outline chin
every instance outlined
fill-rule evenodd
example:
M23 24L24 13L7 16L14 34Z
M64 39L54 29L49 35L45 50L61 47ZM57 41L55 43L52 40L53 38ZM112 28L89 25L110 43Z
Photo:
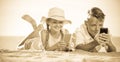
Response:
M98 34L96 33L93 35L96 36Z

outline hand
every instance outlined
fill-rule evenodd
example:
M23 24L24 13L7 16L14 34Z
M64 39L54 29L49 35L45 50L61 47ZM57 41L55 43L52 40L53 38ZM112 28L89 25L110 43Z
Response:
M64 42L58 42L58 47L66 47L66 43Z
M40 30L44 29L43 24L39 24L36 30L37 31L42 31Z
M101 42L99 39L101 35L99 33L95 35L97 36L94 37L94 39L98 44L101 44L102 40Z
M26 50L30 49L32 42L31 43L30 39L29 39L25 41L25 49L28 49Z
M59 42L58 41L57 46L60 50L64 50L66 48L67 44L64 42Z
M100 33L100 38L99 39L106 41L110 41L111 39L109 34L102 33L101 35Z
M104 43L108 43L112 40L111 39L109 34L101 33L102 34L97 34L95 37L95 39L99 44Z
M100 39L104 41L104 43L108 44L108 45L112 44L110 35L108 34L103 33L102 32L101 37Z

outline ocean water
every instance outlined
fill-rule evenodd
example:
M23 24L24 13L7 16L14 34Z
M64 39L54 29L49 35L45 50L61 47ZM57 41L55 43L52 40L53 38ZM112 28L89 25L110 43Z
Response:
M0 49L7 49L12 50L16 50L17 47L19 43L23 40L24 40L25 36L0 36Z

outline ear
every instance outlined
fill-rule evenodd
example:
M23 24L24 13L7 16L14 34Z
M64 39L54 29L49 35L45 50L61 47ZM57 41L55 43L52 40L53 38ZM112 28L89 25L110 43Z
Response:
M46 24L50 25L51 24L50 21L47 21Z
M50 23L46 23L49 25L50 25Z
M88 25L88 21L86 20L84 21L85 25Z

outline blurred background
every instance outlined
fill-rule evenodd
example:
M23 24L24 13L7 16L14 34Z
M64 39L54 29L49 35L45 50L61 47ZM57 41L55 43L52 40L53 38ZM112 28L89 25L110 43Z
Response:
M41 22L40 21L42 16L43 16L47 17L49 9L53 7L57 7L61 8L65 11L65 15L66 19L68 19L72 21L72 24L67 25L63 28L67 28L70 32L71 33L73 33L75 29L81 25L87 17L87 13L90 8L94 7L98 7L102 9L106 16L105 21L105 22L104 26L109 28L110 31L112 35L114 40L113 42L117 48L117 51L120 51L119 45L120 45L120 12L120 0L0 0L0 49L8 49L15 50L18 44L29 34L33 31L33 29L31 25L20 17L24 16L23 15L27 14L34 18L35 21L36 19L37 25Z

